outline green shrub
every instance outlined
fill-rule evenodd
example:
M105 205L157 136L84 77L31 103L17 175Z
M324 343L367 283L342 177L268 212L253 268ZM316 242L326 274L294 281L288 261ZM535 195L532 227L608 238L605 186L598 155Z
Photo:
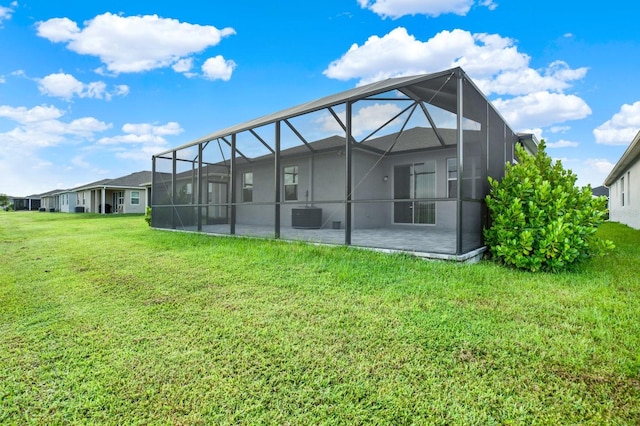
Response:
M144 219L147 223L150 227L151 226L152 210L153 209L149 206L147 206L145 210L145 214Z
M557 271L568 268L591 256L600 255L613 248L611 241L601 239L596 235L597 227L604 219L607 209L607 197L593 197L590 185L579 189L575 184L577 177L569 170L565 170L559 160L554 163L545 151L545 144L543 139L535 156L530 156L520 145L515 148L519 164L506 164L506 174L500 182L490 178L490 194L485 198L493 225L483 231L490 255L504 264L532 271Z

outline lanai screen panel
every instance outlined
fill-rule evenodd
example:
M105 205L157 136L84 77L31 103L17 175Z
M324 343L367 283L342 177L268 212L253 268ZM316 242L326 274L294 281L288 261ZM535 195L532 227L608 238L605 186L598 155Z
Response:
M154 162L154 173L152 179L152 198L151 202L152 208L152 226L158 228L172 229L173 225L173 202L172 198L173 190L172 180L173 181L172 153L161 157L155 157Z
M462 160L463 166L461 177L462 216L461 221L461 252L467 252L483 246L482 229L486 222L486 210L484 199L488 192L487 178L488 138L488 111L489 105L486 99L480 94L472 83L465 78L463 82L463 156Z
M198 158L198 145L176 151L175 177L175 187L172 198L173 204L173 225L174 229L193 231L198 231Z
M202 160L202 170L199 187L201 195L200 202L201 230L208 233L225 234L230 234L230 180L231 150L230 143L222 139L215 139L201 144Z
M363 246L422 252L456 254L456 191L450 191L447 176L449 159L456 159L457 127L455 93L457 79L451 74L418 83L358 101L354 107L354 136L357 142L354 152L353 173L353 244ZM365 122L368 115L378 118L378 124Z
M236 166L233 178L233 183L235 190L235 219L234 234L241 235L274 238L276 232L275 219L276 194L275 181L275 124L235 134L236 160Z

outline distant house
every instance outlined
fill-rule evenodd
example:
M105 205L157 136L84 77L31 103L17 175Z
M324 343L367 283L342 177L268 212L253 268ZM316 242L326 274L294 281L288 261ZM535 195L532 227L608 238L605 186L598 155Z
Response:
M121 177L113 179L104 179L70 189L58 189L39 195L40 209L45 211L75 213L79 212L110 213L144 213L149 200L151 175L151 171L140 171Z
M44 193L40 195L41 199L41 209L51 212L59 212L61 204L60 203L60 193L64 192L67 190L60 189L56 189L51 191Z
M10 197L10 203L13 204L15 211L25 211L23 210L32 211L36 211L40 209L41 203L41 197L39 194L35 194L24 197Z
M640 132L638 132L628 147L605 180L603 184L609 188L609 214L610 220L622 223L636 229L640 229Z
M74 188L73 191L76 197L75 203L77 207L82 207L85 212L90 212L106 214L111 213L144 213L147 202L147 197L148 191L143 185L151 180L151 171L141 171L135 173L114 179L104 179Z
M487 176L499 179L504 176L505 164L514 161L514 144L521 144L530 152L537 152L537 142L532 135L515 133L461 68L436 73L388 79L329 96L221 130L153 157L152 227L232 235L243 235L351 245L393 251L408 251L422 256L463 261L476 258L483 250L482 228L489 222L484 198L489 190Z
M599 187L592 188L592 195L595 197L603 196L607 197L608 200L609 196L609 188L605 186L597 186Z

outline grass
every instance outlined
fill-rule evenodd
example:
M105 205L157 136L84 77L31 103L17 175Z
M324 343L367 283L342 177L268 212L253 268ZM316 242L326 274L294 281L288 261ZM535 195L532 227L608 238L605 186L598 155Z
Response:
M485 261L475 265L459 265L338 247L326 247L262 240L225 238L158 231L148 228L142 217L5 212L0 214L0 424L15 424L573 424L639 424L640 409L640 233L617 223L604 224L599 232L618 247L609 256L590 260L580 271L555 274L517 272Z

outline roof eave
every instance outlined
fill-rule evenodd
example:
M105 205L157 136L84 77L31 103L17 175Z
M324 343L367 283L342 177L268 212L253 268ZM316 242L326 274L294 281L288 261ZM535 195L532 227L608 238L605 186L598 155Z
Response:
M627 170L629 166L640 158L640 131L639 131L621 157L615 165L607 177L604 182L605 186L609 187L617 180L619 176Z

